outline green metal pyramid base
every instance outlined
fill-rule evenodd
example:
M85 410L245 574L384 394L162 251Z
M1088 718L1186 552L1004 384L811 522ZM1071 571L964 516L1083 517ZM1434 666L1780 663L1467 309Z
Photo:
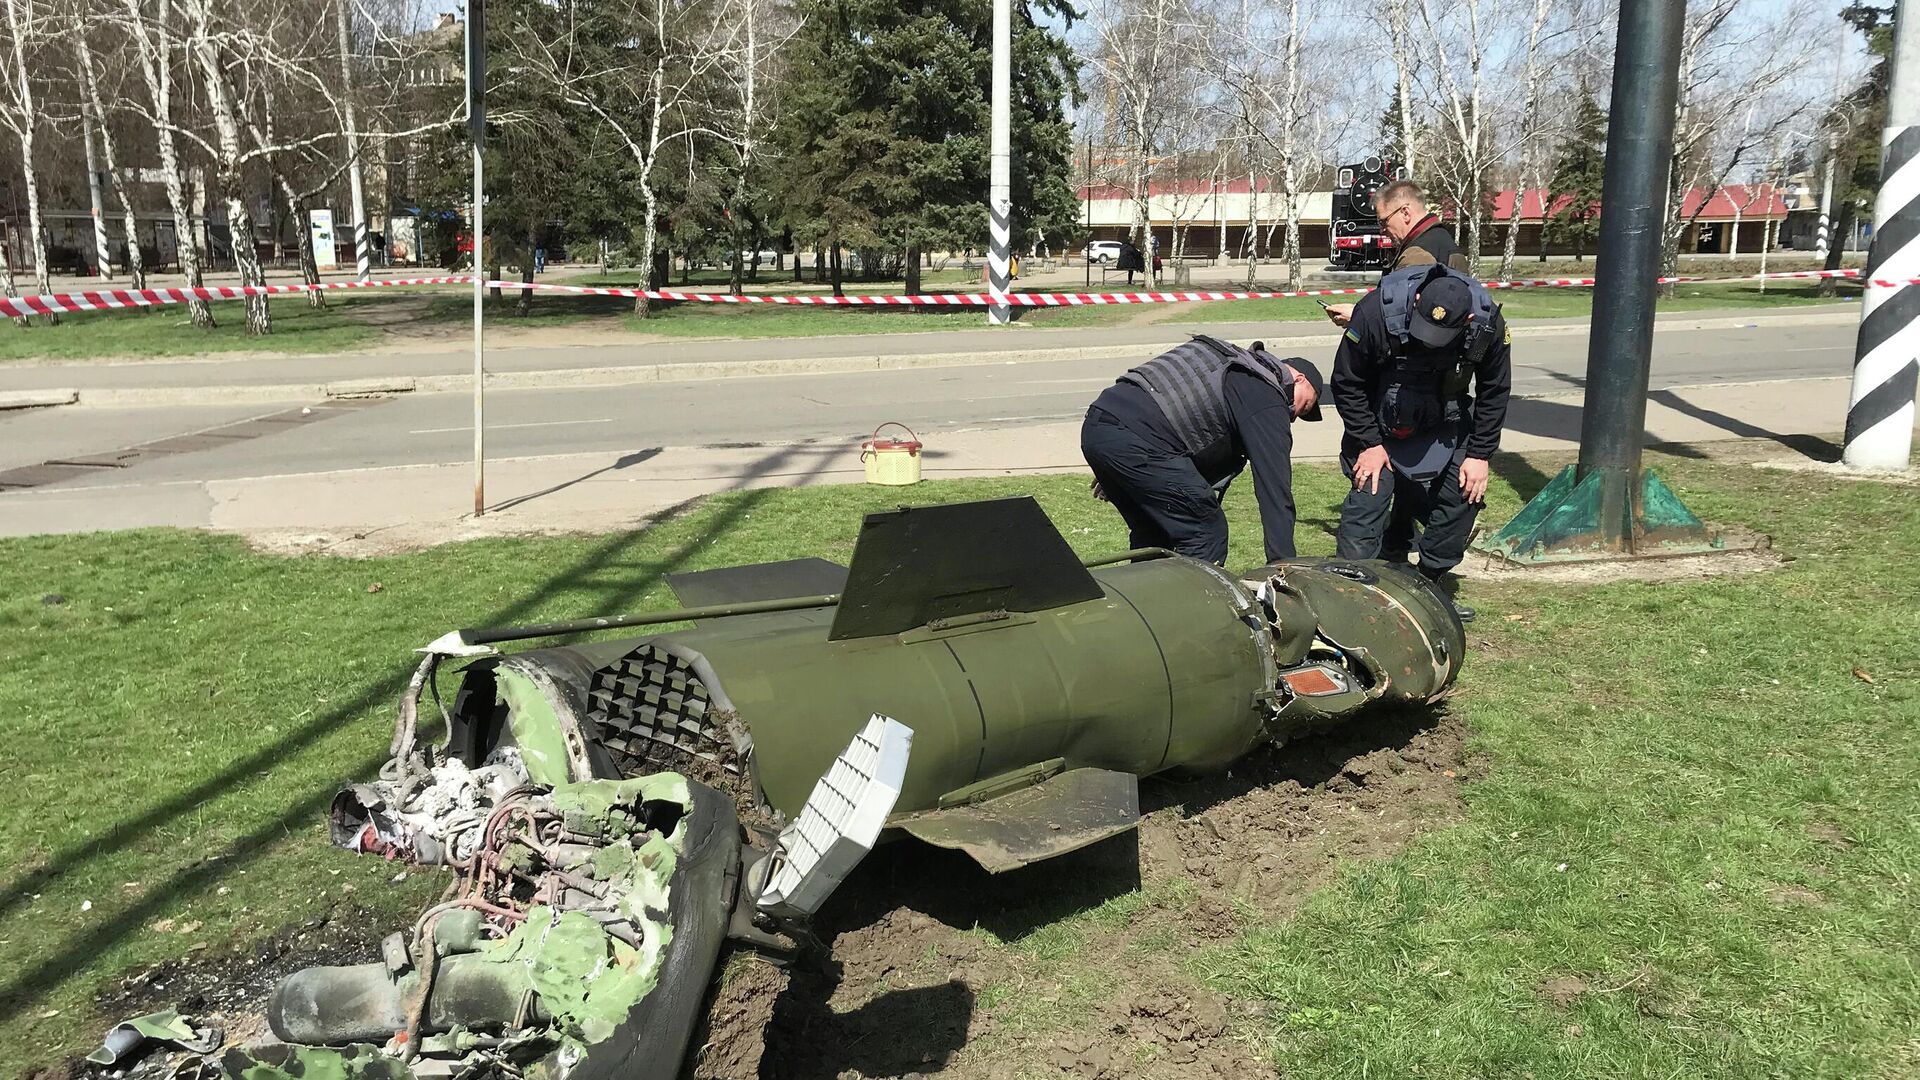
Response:
M1642 472L1628 522L1622 522L1622 534L1632 537L1631 550L1625 552L1603 545L1601 538L1602 491L1605 475L1597 470L1579 480L1576 465L1569 465L1498 532L1474 542L1474 549L1512 561L1529 563L1643 556L1708 553L1725 549L1723 538L1713 534L1651 470Z

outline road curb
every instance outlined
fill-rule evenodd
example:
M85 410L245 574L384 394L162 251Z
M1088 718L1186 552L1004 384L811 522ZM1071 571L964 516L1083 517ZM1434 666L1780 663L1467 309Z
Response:
M55 389L0 391L0 410L62 406L78 403L80 396L79 390L60 388Z
M928 368L1100 360L1140 361L1171 342L1143 342L1125 345L1048 347L1011 350L901 354L877 353L832 357L589 366L553 369L489 372L486 386L498 390L634 385L809 374L846 374ZM0 392L0 403L12 395L67 395L66 400L43 403L94 406L245 404L345 399L470 391L472 375L464 374L376 377L328 383L245 384ZM1747 328L1755 325L1782 326L1850 323L1858 319L1855 310L1825 310L1800 315L1770 316L1725 315L1658 320L1655 333ZM1282 355L1295 348L1325 348L1338 339L1326 332L1262 338L1267 349ZM1589 334L1589 322L1514 326L1517 341ZM1176 331L1183 324L1155 324Z

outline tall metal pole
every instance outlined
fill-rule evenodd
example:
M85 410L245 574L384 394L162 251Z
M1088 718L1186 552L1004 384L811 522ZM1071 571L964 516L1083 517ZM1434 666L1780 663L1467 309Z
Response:
M484 241L483 211L485 195L483 178L485 59L484 0L467 0L466 66L473 181L471 220L473 299L473 398L474 516L483 516L485 511L484 480L484 385L483 312L485 276L483 269Z
M1086 224L1086 244L1083 250L1083 258L1085 273L1086 288L1091 292L1091 269L1092 261L1090 253L1092 240L1091 231L1091 206L1093 191L1092 148L1091 131L1086 136L1086 145L1084 182L1086 186L1085 212Z
M989 324L1003 325L1010 321L1011 309L1004 301L1010 285L1011 191L1010 132L1011 60L1011 0L994 0L992 39L990 178L989 205L990 244L989 261L989 294L994 299L989 309Z
M1852 467L1870 469L1906 469L1912 449L1916 387L1920 382L1920 332L1914 323L1920 310L1920 288L1903 282L1920 276L1920 19L1905 0L1900 0L1896 17L1894 55L1872 241L1865 275L1867 279L1844 440L1843 462Z
M347 8L348 0L336 0L336 25L340 66L342 75L342 98L345 142L349 160L349 178L356 256L356 280L365 282L370 276L370 239L365 196L360 140L357 129L351 59L350 18Z
M1621 0L1603 186L1601 222L1578 472L1583 479L1597 470L1605 475L1600 507L1599 545L1606 550L1631 551L1633 506L1640 474L1655 308L1676 105L1680 47L1685 18L1685 0Z

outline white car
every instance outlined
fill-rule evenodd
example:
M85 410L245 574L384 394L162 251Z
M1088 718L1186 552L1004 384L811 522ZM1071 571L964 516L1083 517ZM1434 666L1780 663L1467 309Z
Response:
M1122 251L1122 243L1118 241L1094 241L1087 244L1086 255L1088 261L1104 265L1114 263L1120 258Z

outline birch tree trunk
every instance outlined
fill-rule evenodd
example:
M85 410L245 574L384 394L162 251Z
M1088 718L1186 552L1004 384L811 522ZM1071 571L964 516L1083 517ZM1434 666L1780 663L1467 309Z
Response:
M1146 120L1150 98L1143 89L1133 108L1135 139L1132 183L1134 207L1133 235L1135 244L1144 261L1143 282L1150 291L1155 285L1151 244L1150 196L1149 186L1151 145L1146 136Z
M1470 85L1471 129L1469 160L1471 175L1467 186L1468 206L1468 239L1466 257L1473 273L1478 275L1482 244L1482 225L1484 213L1484 183L1486 172L1483 131L1482 91L1483 87L1483 52L1481 41L1478 0L1464 0L1469 22L1468 49L1471 81Z
M1517 175L1517 184L1508 218L1502 258L1498 278L1503 281L1512 279L1517 253L1517 240L1528 177L1524 159ZM1543 192L1543 204L1547 196Z
M242 286L264 286L264 278L254 246L252 218L246 204L240 172L242 152L235 97L210 36L211 0L198 0L194 9L196 25L189 44L203 71L208 107L217 134L216 171L229 227L230 244ZM271 314L265 294L251 294L245 299L247 332L251 335L271 334Z
M272 96L267 94L261 124L256 125L249 118L248 129L273 178L285 197L297 231L297 249L302 281L309 286L316 286L320 283L307 204L324 187L318 187L305 192L296 191L278 163L278 155L273 151L274 143L273 118L276 112ZM324 292L317 288L309 288L306 295L308 308L317 310L326 307ZM336 172L327 182L338 178Z
M144 264L138 237L138 222L119 170L116 149L99 90L90 46L83 26L76 30L74 37L85 94L82 108L98 131L103 165L122 212L123 228L127 244L126 269L132 288L142 289L146 287Z
M140 54L141 68L154 120L154 135L175 232L178 257L188 286L196 288L205 285L197 225L187 206L176 136L172 124L172 47L169 33L170 3L159 3L156 17L150 24L142 7L143 0L124 0L130 19L130 28ZM192 324L205 330L216 326L210 305L201 298L187 301Z
M1541 74L1539 67L1539 39L1548 15L1550 0L1537 0L1528 37L1523 80L1524 84L1516 190L1508 221L1499 276L1502 281L1511 279L1517 252L1517 237L1529 168L1535 154L1538 122L1538 85ZM1548 199L1543 191L1543 230Z
M13 226L10 220L0 224L0 245L5 248L0 254L0 274L0 290L8 299L17 299L19 294L12 264L14 254L17 249L13 241ZM25 316L14 316L11 320L16 327L26 328L31 324Z
M1409 177L1415 176L1415 129L1412 110L1411 87L1411 76L1413 56L1407 26L1406 0L1392 0L1389 7L1390 38L1397 74L1397 90L1399 121L1402 139L1402 163Z
M39 118L26 65L25 40L30 32L31 10L21 11L30 5L30 0L4 0L14 60L15 128L21 152L21 163L28 208L28 222L35 261L35 278L38 292L44 295L51 292L46 234L41 218L39 184L34 160L35 132ZM57 325L60 321L58 314L41 315L45 325Z

